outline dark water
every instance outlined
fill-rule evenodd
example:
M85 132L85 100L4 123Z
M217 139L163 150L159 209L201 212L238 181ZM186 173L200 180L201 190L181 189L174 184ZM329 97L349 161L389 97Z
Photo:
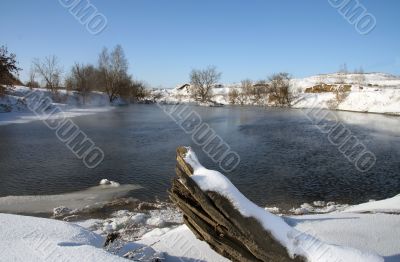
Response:
M242 158L238 167L227 175L238 188L252 200L261 205L272 205L286 207L317 200L335 201L345 203L357 203L369 200L390 197L400 192L400 118L380 115L344 112L337 112L338 117L362 143L377 156L376 165L366 173L359 172L328 140L326 134L322 134L305 116L300 110L231 107L217 108L193 107L202 117ZM96 169L89 169L69 151L67 147L56 138L55 134L39 121L23 124L0 126L0 196L15 195L56 194L81 190L96 185L103 177L124 184L138 184L145 188L131 192L132 197L144 200L166 199L166 192L174 175L175 157L175 149L181 145L192 145L205 167L218 169L218 165L212 162L171 119L155 105L136 105L128 107L121 107L109 112L73 118L73 121L105 152L105 159Z

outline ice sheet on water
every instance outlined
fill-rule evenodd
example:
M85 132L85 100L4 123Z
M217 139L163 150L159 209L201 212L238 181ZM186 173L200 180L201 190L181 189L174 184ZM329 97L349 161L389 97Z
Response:
M8 213L31 214L35 214L44 213L51 214L55 211L58 215L61 210L64 214L67 209L74 213L73 211L86 209L88 210L98 208L111 201L126 196L131 191L142 188L140 185L128 184L117 186L114 184L110 184L106 185L101 185L89 188L85 190L71 193L52 195L17 196L0 197L0 212Z

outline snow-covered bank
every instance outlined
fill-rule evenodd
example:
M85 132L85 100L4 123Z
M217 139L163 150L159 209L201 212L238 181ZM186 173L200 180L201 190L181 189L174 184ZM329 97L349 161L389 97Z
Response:
M43 256L49 259L45 261L60 261L52 258L56 256L63 259L66 254L74 259L70 261L120 261L122 256L135 261L153 262L158 260L167 262L200 261L225 262L229 260L216 253L204 242L197 239L187 226L181 225L182 217L178 210L160 204L148 212L141 211L137 212L120 210L107 219L94 219L72 223L40 218L0 214L0 248L3 252L0 261L12 261L29 257L30 261L43 261ZM302 234L310 235L319 241L317 245L313 244L310 248L318 248L319 252L326 252L331 255L335 255L330 247L336 245L361 250L362 254L367 251L379 254L384 260L377 261L396 262L400 260L400 241L398 237L400 233L400 215L379 213L376 208L380 206L399 213L400 207L398 203L400 196L394 198L375 202L373 207L365 207L368 203L350 207L344 212L337 211L333 213L282 217L288 225ZM120 233L120 238L103 250L100 250L108 233ZM370 214L362 214L351 210L373 211L378 213ZM342 259L337 261L358 261ZM334 261L332 256L327 262ZM318 245L327 242L329 245Z
M391 198L387 199L378 201L371 201L367 203L362 204L350 207L345 209L344 212L348 212L353 213L351 212L364 213L389 213L400 214L400 194Z
M396 215L380 214L369 214L343 213L333 213L335 214L313 215L298 216L285 220L292 226L299 231L304 232L317 238L323 242L341 246L354 248L363 252L370 251L380 255L384 258L384 261L394 262L400 261L400 241L398 237L400 234L400 216ZM354 261L352 260L342 260L345 261Z
M7 94L0 98L0 126L3 125L23 123L31 122L32 121L46 119L48 116L40 116L33 113L28 107L27 101L25 97L33 91L51 99L54 102L50 104L51 109L56 107L60 109L61 112L51 115L51 118L67 118L104 112L114 109L109 102L107 95L100 92L91 92L85 99L85 103L83 103L83 98L78 93L64 90L59 90L57 94L52 94L49 90L40 88L31 90L27 87L21 86L16 86L12 88L7 88ZM116 101L117 105L121 101Z
M0 261L61 261L65 262L70 261L128 261L120 257L110 254L101 248L105 240L100 236L79 226L64 222L55 220L6 214L0 214Z
M313 76L305 78L293 79L290 82L290 89L294 96L292 103L292 108L320 108L351 111L362 112L380 113L398 115L400 114L400 77L395 76L382 73L370 73L361 75L364 80L360 81L360 74L353 74L341 75L337 74L329 74ZM166 103L186 103L195 102L190 98L189 85L179 86L174 89L169 89L153 90L153 95L159 97L156 101ZM229 93L235 89L238 94L242 92L240 83L234 83L232 84L220 84L212 89L213 99L216 103L226 105L231 104L229 97ZM254 98L244 96L243 101L244 105L273 106L273 103L268 101L268 96L262 97L256 103ZM341 85L346 85L348 90L338 102L334 89ZM324 90L321 88L315 92L310 92L310 88L323 85L331 85L330 90Z
M195 239L194 234L182 222L182 215L173 205L165 203L142 203L135 209L114 211L106 220L100 218L74 222L75 226L61 221L0 214L0 250L6 250L0 260L11 261L22 259L38 254L50 261L59 261L51 256L62 257L66 254L73 258L72 261L92 261L94 256L97 261L113 261L122 257L135 261L151 262L162 261L170 262L181 261L229 261L215 252L206 243ZM193 151L189 150L184 159L194 168L193 180L203 191L211 190L219 193L231 201L233 206L244 216L252 216L286 248L289 254L304 255L310 262L319 261L350 261L359 262L382 261L392 262L400 260L400 204L400 194L390 199L371 202L354 206L337 205L330 202L315 201L312 205L303 205L302 209L312 208L309 213L318 212L326 213L285 217L272 214L268 210L277 211L277 209L262 209L246 198L227 178L217 171L207 169L201 165ZM73 204L97 197L98 191L86 196L75 194ZM117 189L123 187L117 183L104 179L101 182L103 189ZM100 250L106 239L114 241ZM45 203L52 200L44 198ZM41 261L34 257L32 261Z

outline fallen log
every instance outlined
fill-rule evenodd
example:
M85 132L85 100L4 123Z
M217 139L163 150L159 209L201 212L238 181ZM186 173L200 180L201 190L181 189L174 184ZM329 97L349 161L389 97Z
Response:
M207 242L211 248L223 256L233 261L247 262L254 261L271 261L275 262L286 261L307 261L302 257L298 256L293 258L290 257L286 249L255 217L245 216L233 205L231 201L218 192L212 191L203 191L197 183L192 178L194 172L194 168L185 159L188 149L180 146L177 150L176 176L173 181L172 187L169 191L170 199L182 210L185 223L196 236L199 239Z

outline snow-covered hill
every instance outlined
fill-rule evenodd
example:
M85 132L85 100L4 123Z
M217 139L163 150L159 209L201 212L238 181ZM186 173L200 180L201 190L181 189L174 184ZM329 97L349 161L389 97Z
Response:
M329 109L379 113L400 114L400 77L382 73L350 74L343 74L335 73L331 74L318 75L304 78L295 78L290 81L290 88L293 95L292 108L325 108ZM172 103L183 103L196 102L190 96L190 85L180 85L173 89L165 89L153 90L153 96L157 96L159 102ZM214 102L226 105L232 104L229 98L229 94L234 88L238 93L242 92L241 83L235 83L231 84L221 84L212 89ZM341 86L345 86L349 88L349 92L345 92L342 99L338 102L336 93L332 91L326 92L311 92L306 90L316 86L320 86L331 85L333 90L337 89ZM266 95L256 102L250 97L245 98L243 104L247 105L270 106L275 105L268 101L268 95Z

